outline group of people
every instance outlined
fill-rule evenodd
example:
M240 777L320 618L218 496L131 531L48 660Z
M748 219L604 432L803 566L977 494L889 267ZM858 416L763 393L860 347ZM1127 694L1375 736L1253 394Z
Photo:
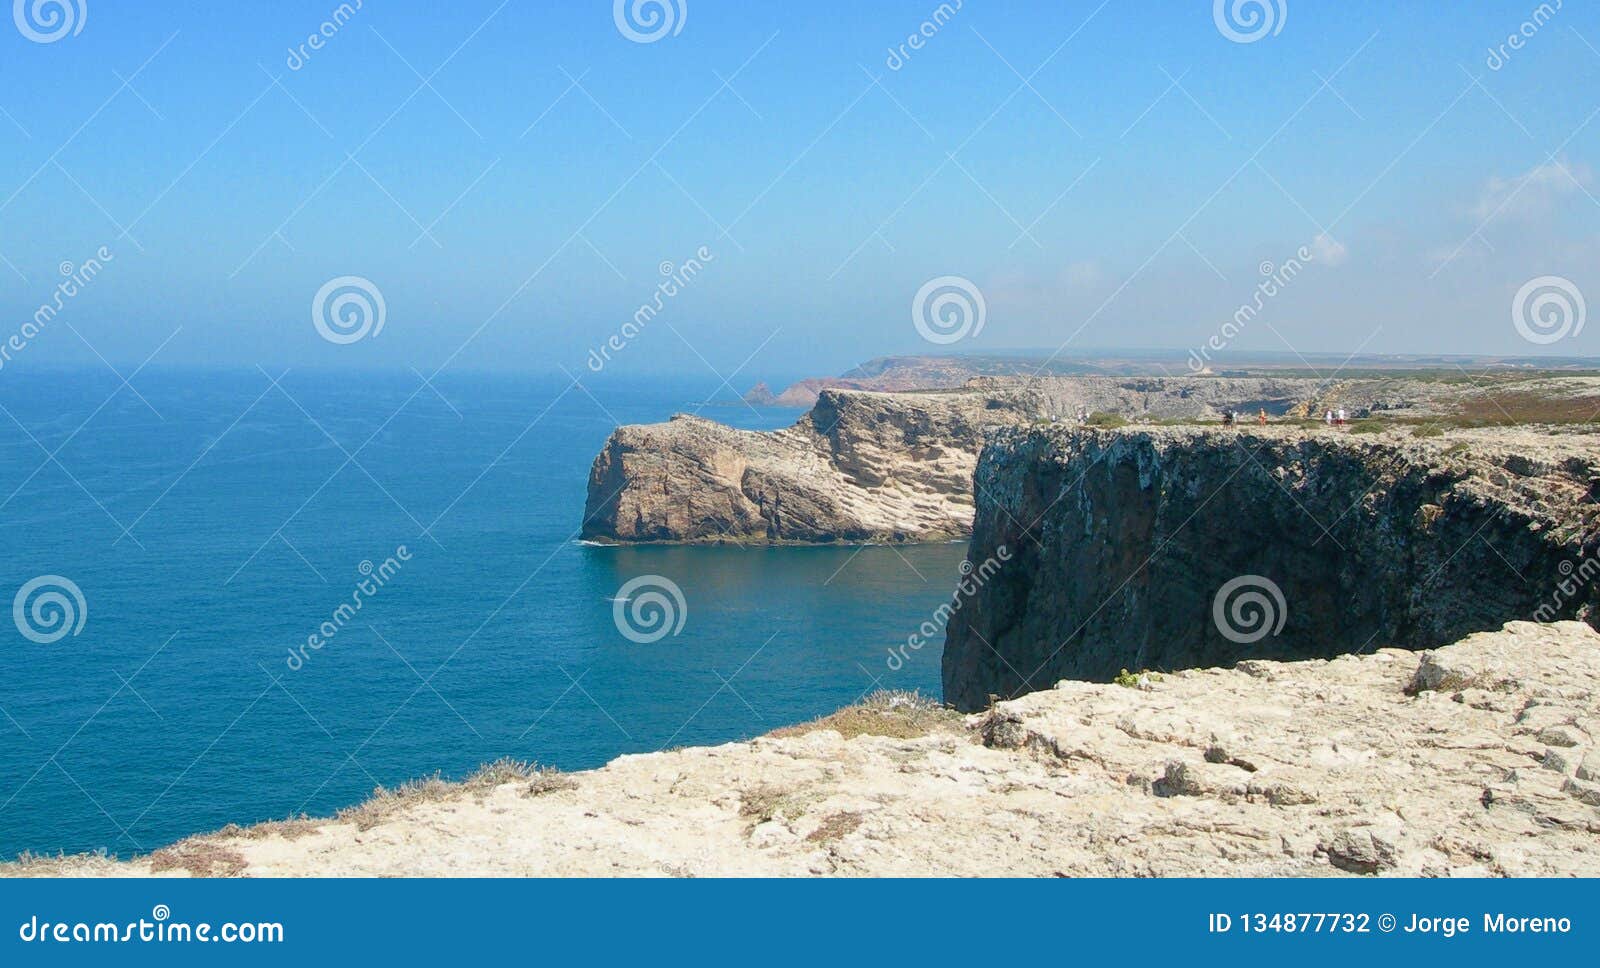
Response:
M1245 416L1241 412L1234 410L1223 411L1222 420L1223 426L1239 426L1244 422ZM1256 418L1257 424L1263 426L1267 425L1267 414L1264 408L1258 411Z
M1342 427L1348 425L1348 419L1347 412L1343 407L1336 410L1332 409L1326 411L1324 417L1324 421L1326 425L1331 427L1335 426Z

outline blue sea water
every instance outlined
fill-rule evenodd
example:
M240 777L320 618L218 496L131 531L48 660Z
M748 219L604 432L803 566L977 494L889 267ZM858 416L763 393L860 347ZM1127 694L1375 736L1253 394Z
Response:
M577 541L589 464L614 424L655 421L686 410L744 427L782 427L799 417L795 410L704 404L716 381L574 383L566 377L457 376L426 385L417 374L348 372L173 369L141 372L127 385L109 371L4 372L0 400L0 605L39 576L61 576L81 590L86 618L80 631L43 644L26 637L12 615L0 616L0 856L103 849L124 856L227 824L333 812L383 786L438 772L454 778L503 755L573 770L597 766L620 754L740 739L833 710L878 687L938 692L938 647L929 646L892 671L884 660L950 593L964 549L958 545L835 548L593 547ZM652 643L633 642L618 629L611 599L631 578L668 577L684 594L683 629ZM289 657L326 623L336 623L321 648ZM335 620L365 580L360 611Z

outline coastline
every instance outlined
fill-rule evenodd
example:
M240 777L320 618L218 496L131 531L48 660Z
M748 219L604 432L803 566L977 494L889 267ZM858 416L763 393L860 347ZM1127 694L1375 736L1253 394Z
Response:
M465 782L421 781L321 820L304 818L203 834L127 862L94 857L39 858L0 867L10 876L633 876L804 875L1337 876L1342 875L1535 876L1600 874L1600 761L1572 729L1600 713L1600 634L1584 623L1515 623L1427 653L1380 648L1369 654L1300 662L1244 661L1235 667L1153 675L1133 685L1068 682L962 717L907 695L882 694L868 703L744 742L619 757L598 770L565 774L509 763L492 764Z

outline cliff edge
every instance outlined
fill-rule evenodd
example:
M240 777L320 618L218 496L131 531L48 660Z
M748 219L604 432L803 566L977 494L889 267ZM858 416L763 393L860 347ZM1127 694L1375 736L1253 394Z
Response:
M463 784L422 783L329 818L229 828L123 863L87 856L0 866L0 873L25 875L462 876L1002 875L1007 876L1537 876L1600 875L1600 635L1584 624L1515 623L1426 654L1384 649L1371 654L1287 663L1251 659L1235 668L1182 671L1135 686L1067 682L964 718L902 696L885 696L818 721L748 742L621 757L601 769L569 775L498 766Z
M970 711L1066 678L1108 681L1120 671L1226 665L1241 659L1325 657L1386 647L1428 648L1517 619L1600 618L1600 504L1600 433L1586 425L1561 428L1463 429L1417 438L1408 428L1369 433L1277 428L1132 427L1118 430L1036 428L1001 431L984 451L976 469L977 514L968 557L985 581L969 581L949 622L943 661L944 699Z
M826 389L798 423L777 431L743 431L694 416L680 415L665 423L619 427L592 463L581 535L588 540L614 542L878 542L942 540L969 534L973 515L972 474L987 431L1002 427L1079 418L1090 413L1130 415L1150 419L1217 419L1224 408L1282 414L1307 405L1324 385L1304 378L979 378L958 389L906 392Z

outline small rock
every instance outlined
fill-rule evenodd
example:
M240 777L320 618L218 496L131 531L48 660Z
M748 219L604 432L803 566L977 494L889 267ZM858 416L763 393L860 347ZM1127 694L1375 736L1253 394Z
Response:
M1564 752L1559 749L1546 749L1540 764L1547 769L1563 774L1574 773L1576 766L1574 760L1570 752Z
M1546 726L1537 734L1536 739L1540 742L1550 746L1570 748L1579 746L1585 737L1576 727L1569 725Z
M1600 807L1600 785L1569 778L1561 787L1564 792L1581 802L1591 806Z
M1394 832L1370 826L1345 828L1319 847L1325 851L1332 866L1352 873L1372 874L1397 867L1399 853Z

